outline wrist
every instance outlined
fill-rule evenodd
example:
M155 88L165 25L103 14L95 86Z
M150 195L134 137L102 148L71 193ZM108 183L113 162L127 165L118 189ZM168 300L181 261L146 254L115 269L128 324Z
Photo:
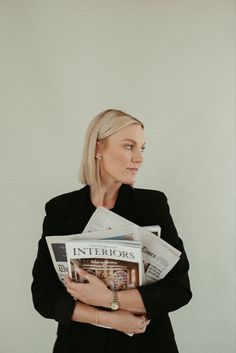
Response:
M104 307L108 309L110 309L112 300L113 300L113 291L109 289L108 290L106 294L103 298L103 304L104 302L103 307Z
M112 294L112 302L110 304L110 309L114 311L118 310L120 308L120 304L118 295L118 291L113 291Z
M99 324L102 326L110 328L113 328L114 321L114 317L115 313L113 311L109 310L102 310L99 314Z
M108 294L105 301L105 307L113 311L120 309L120 303L119 299L118 291L114 290L109 290Z

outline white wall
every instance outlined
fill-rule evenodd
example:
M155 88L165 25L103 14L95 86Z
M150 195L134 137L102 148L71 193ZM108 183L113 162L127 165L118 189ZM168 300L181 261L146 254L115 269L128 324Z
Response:
M230 0L132 0L115 1L107 0L27 1L1 0L0 5L1 75L0 96L1 210L0 214L1 230L0 351L10 353L51 353L55 336L56 324L40 317L33 309L30 290L32 265L36 254L37 242L40 236L45 202L55 195L81 187L77 180L82 141L88 121L101 110L111 107L123 109L144 121L147 144L146 159L137 181L137 186L162 190L167 194L175 224L184 243L191 263L190 275L192 284L193 298L190 304L171 315L181 353L231 353L235 351L235 199L234 177L235 155L234 149L235 87L235 37L234 28L235 16L234 1Z

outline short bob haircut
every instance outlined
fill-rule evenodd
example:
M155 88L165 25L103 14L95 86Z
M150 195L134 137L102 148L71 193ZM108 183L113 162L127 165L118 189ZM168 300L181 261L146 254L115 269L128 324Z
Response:
M109 109L102 112L93 118L88 127L85 137L83 150L80 167L80 180L82 184L86 184L92 186L99 187L101 186L101 182L99 166L99 159L96 158L96 143L116 133L122 129L132 124L139 124L144 130L144 126L142 122L136 118L120 110L114 109Z

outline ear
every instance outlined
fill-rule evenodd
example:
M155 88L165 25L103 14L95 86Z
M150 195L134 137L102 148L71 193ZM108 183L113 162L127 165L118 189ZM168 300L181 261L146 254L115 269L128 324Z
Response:
M98 154L96 153L101 153L103 148L103 144L102 141L97 141L96 144L96 148L95 153Z

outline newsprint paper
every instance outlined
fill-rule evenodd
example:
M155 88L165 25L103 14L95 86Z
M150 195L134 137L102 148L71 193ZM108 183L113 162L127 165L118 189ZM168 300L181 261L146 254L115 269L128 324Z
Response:
M83 239L66 242L66 251L70 278L75 282L85 283L88 282L84 278L79 276L78 270L81 268L95 275L103 281L109 289L118 291L136 288L142 284L142 259L141 242L137 242L133 240L107 240L93 239L89 240L85 238Z
M161 230L158 225L147 227L141 227L107 209L102 207L98 207L93 214L85 228L81 234L77 234L62 236L47 236L46 239L53 263L55 269L61 282L64 283L64 278L69 274L66 247L66 242L81 239L107 239L130 240L141 241L142 247L142 284L148 284L164 278L167 273L173 268L179 259L181 252L176 249L161 238Z
M54 267L60 280L64 285L64 279L69 273L68 266L68 262L66 250L66 243L70 241L82 240L101 239L99 240L105 239L109 240L109 239L126 241L130 241L139 240L139 237L137 233L137 227L133 224L128 224L130 225L120 226L113 229L103 230L86 233L75 234L71 235L59 236L47 236L46 239L51 257L53 262ZM143 265L142 267L142 274L143 272Z
M83 232L87 233L101 230L112 229L124 225L136 225L137 230L135 239L142 241L142 250L144 270L143 285L162 279L171 270L178 261L181 254L182 253L161 238L161 230L159 226L141 227L107 209L108 208L98 207L92 215ZM158 234L157 237L154 233Z
M161 238L161 229L159 225L153 225L141 227L107 209L102 207L98 207L93 214L82 233L62 236L60 235L47 236L46 239L55 270L60 280L64 285L64 279L68 274L74 282L83 282L84 280L78 275L78 269L81 267L91 273L103 280L107 287L113 290L122 290L129 289L155 282L165 277L168 272L175 266L179 259L181 252L176 249ZM134 334L127 334L131 336Z

